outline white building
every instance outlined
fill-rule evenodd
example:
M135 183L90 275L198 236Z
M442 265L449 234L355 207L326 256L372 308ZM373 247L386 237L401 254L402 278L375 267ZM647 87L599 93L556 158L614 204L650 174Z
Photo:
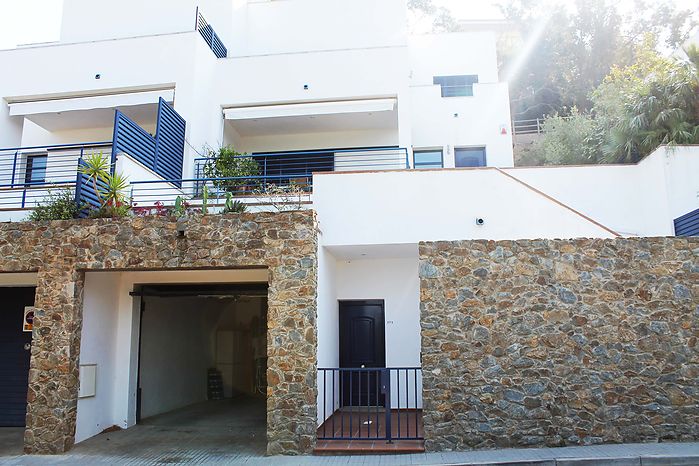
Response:
M470 238L499 239L675 235L674 220L699 208L699 150L695 147L661 148L638 165L528 168L514 168L507 84L499 81L494 36L481 22L472 32L411 36L407 32L405 3L401 0L230 0L165 0L105 2L65 0L61 41L0 52L0 75L0 219L19 221L55 187L76 188L78 158L92 152L114 153L116 169L128 175L134 200L141 207L160 201L171 204L177 195L200 202L201 162L205 148L231 145L259 162L262 175L251 184L313 184L305 206L316 210L320 232L318 290L318 368L340 368L341 307L361 300L381 308L386 346L380 349L383 367L420 368L418 242ZM98 382L96 395L78 401L77 442L95 435L110 425L129 427L137 421L133 374L135 311L127 294L136 284L168 282L161 276L136 277L122 277L117 288L94 277L86 290L82 361L115 368L109 383ZM181 173L170 176L147 155L170 134L156 126L165 101L185 120L183 150L169 151L167 169L180 169L169 155L180 154ZM129 132L115 134L115 109L142 128L135 137L139 142L128 147ZM107 350L89 332L104 327L106 321L117 329ZM256 281L259 277L230 277L212 272L209 278L197 276L193 282ZM417 372L413 392L400 395L403 405L420 407ZM241 196L251 209L268 208L259 196ZM201 400L186 394L166 405L170 409ZM336 403L327 399L326 382L319 379L319 407ZM102 308L117 301L113 316ZM319 425L327 417L319 408Z

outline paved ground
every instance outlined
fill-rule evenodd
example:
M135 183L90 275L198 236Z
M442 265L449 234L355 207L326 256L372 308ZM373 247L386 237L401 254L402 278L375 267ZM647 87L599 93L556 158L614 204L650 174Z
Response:
M235 402L228 400L204 403L149 419L141 425L124 431L102 434L79 444L68 454L53 456L21 456L22 429L0 429L0 465L50 466L59 465L91 466L96 465L158 465L215 464L261 466L297 466L373 465L392 466L417 465L488 465L503 464L527 466L554 466L631 465L635 466L684 465L699 466L699 443L630 444L601 446L443 453L384 456L341 456L265 457L265 410L263 401L252 399L240 399Z
M23 443L24 427L15 428L17 427L2 427L0 430L0 458L10 456L18 455L22 454L23 448Z

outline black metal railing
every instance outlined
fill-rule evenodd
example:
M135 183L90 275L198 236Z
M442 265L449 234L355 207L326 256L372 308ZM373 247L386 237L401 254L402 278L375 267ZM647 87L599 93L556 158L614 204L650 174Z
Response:
M319 408L323 421L317 432L317 440L384 440L390 443L395 440L424 440L422 420L422 375L421 368L407 367L405 368L318 368L319 388L322 398Z

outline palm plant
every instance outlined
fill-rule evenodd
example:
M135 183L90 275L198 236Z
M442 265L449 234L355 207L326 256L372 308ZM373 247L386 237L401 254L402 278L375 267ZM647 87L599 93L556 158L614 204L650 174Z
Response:
M104 157L102 152L94 153L89 154L82 159L82 163L79 166L79 172L86 176L92 182L94 191L95 193L99 194L98 185L99 181L105 181L109 175L110 165L109 161ZM101 205L104 205L101 196L99 196Z
M111 165L101 152L89 154L83 158L79 168L80 173L86 176L91 183L100 205L91 215L95 217L120 217L126 215L131 208L124 192L128 187L128 181L127 177L119 173L110 173Z

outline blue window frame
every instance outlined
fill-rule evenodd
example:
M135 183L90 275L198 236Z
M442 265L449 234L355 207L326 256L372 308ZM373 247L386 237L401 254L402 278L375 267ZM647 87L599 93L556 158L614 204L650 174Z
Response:
M474 148L459 148L455 149L455 167L482 167L486 166L486 151L485 147L476 147Z
M443 154L441 150L415 150L413 153L413 162L414 168L418 169L437 168L443 168Z
M441 97L456 97L473 96L473 84L478 83L478 75L457 75L455 76L435 76L433 79L433 85L441 85Z
M47 163L47 155L29 155L26 162L25 179L25 184L37 184L45 182Z

